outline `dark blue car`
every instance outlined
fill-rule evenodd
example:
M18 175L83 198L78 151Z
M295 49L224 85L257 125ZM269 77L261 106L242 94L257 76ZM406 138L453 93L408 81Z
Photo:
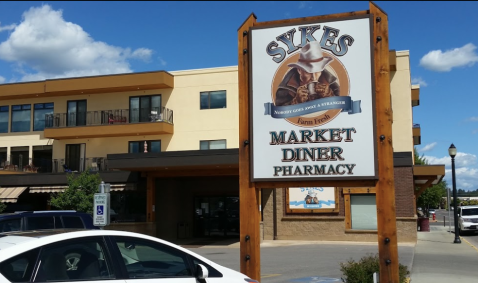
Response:
M70 228L79 229L99 229L99 227L93 225L93 219L90 214L73 211L65 211L54 210L50 211L28 211L4 214L0 214L0 233L16 231L42 230Z

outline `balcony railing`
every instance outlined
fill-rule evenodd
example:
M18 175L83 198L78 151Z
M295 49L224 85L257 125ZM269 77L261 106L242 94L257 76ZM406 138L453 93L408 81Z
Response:
M91 172L100 172L109 171L108 165L106 157L91 157L89 158L67 159L53 159L53 173L70 172L83 172L88 169Z
M86 126L109 125L150 122L165 122L173 125L173 110L163 107L160 108L152 108L147 110L141 109L124 109L104 110L81 112L57 113L45 115L45 128L52 128L73 127Z
M11 155L9 160L0 160L0 169L7 171L11 171L33 173L48 173L52 172L52 159L42 158L29 158L28 155L25 156L21 154L16 156Z
M90 170L90 172L98 172L109 171L108 165L106 157L96 157L73 159L66 160L66 159L23 158L20 156L16 161L0 160L0 170L30 173L50 173L73 172L83 172L86 170Z

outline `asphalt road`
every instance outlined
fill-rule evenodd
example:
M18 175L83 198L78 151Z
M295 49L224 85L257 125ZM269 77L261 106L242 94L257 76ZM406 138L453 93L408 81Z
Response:
M431 230L433 226L442 226L442 228L445 222L445 227L450 227L451 229L450 237L452 242L454 239L454 220L453 211L450 211L450 214L451 218L449 218L448 211L447 211L443 209L438 209L440 210L436 210L436 218L437 222L432 222L432 217L430 217L430 224ZM469 232L461 236L465 239L472 245L478 249L478 232Z
M346 243L342 242L332 243L328 242L317 244L302 244L282 246L269 246L263 244L261 247L261 283L298 282L320 282L324 283L335 282L341 282L340 262L345 262L351 258L357 261L362 257L368 254L374 254L378 253L378 249L377 244L371 243ZM199 248L189 248L190 250L203 256L217 263L235 270L240 271L239 254L239 248L235 247L203 247ZM404 265L408 265L410 272L411 268L414 247L411 245L401 245L399 248L399 262Z

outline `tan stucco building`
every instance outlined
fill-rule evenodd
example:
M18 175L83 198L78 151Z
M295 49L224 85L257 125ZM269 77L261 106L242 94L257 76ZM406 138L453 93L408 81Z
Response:
M238 72L237 67L218 68L169 72L164 71L62 79L0 85L0 200L7 203L9 211L49 209L48 201L52 193L62 191L66 185L66 172L90 170L99 173L104 181L112 184L112 207L115 213L111 228L143 232L170 240L184 238L239 237L239 180L238 157L239 137ZM409 51L390 51L393 115L393 136L398 236L399 241L416 241L415 186L420 184L424 188L439 181L444 176L444 166L417 167L413 165L413 146L420 143L420 128L413 124L412 107L419 104L419 88L410 84ZM286 189L262 189L262 239L358 240L376 241L376 230L356 230L351 223L351 210L347 203L353 201L355 195L375 196L370 188L336 189L339 210L330 213L296 215L287 212Z

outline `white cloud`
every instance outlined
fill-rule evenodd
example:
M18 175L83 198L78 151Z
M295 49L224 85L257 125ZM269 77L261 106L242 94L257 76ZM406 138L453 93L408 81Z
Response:
M21 23L13 30L8 39L0 44L0 59L16 63L16 67L22 76L21 81L41 80L51 78L86 76L132 72L128 60L135 59L146 61L150 60L152 49L140 48L133 51L129 48L123 48L110 45L100 41L96 41L78 25L64 20L61 10L54 11L48 4L40 7L31 8L23 14Z
M478 122L478 117L471 117L467 119L467 121Z
M421 58L420 63L421 66L432 71L443 72L447 72L456 67L471 66L476 62L478 62L478 56L475 52L476 46L471 43L468 43L462 47L449 50L442 52L442 50L435 50L431 51L427 54Z
M432 150L437 144L437 142L433 142L433 143L425 145L423 148L417 150L420 152L426 152Z
M160 63L162 66L166 66L167 64L167 62L163 59L160 57L158 57L158 59Z
M149 62L151 58L152 52L153 54L152 50L144 48L138 48L131 54L131 58L134 58L139 59L146 62Z
M455 169L455 175L456 185L457 189L474 190L478 188L478 169L474 168L463 167ZM452 188L452 170L450 169L445 170L445 175L444 179L446 180L449 187Z
M420 77L416 78L413 78L412 80L412 84L418 84L422 87L425 87L429 85Z
M476 164L477 159L476 155L467 153L459 152L457 152L457 154L455 158L455 167L457 168L468 167L472 166ZM446 168L451 168L451 157L447 156L440 158L435 157L431 156L424 156L430 165L431 164L445 164Z
M8 30L13 30L16 26L17 25L13 24L5 26L1 26L1 22L0 24L0 32Z
M0 84L3 84L5 82L5 78L1 76L0 77Z

